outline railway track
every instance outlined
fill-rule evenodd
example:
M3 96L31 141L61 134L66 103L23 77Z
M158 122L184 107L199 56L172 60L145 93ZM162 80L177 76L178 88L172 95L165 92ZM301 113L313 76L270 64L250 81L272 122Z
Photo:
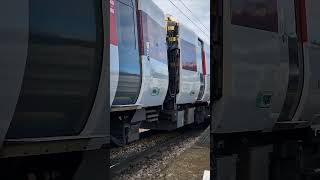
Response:
M195 128L184 128L176 131L151 135L140 141L139 141L122 148L126 148L124 150L120 148L112 149L110 156L111 163L110 167L111 173L111 177L116 177L120 175L127 169L134 166L140 162L145 160L151 157L157 153L165 150L169 145L177 142L185 137L188 137L203 132L204 128L203 125ZM136 146L141 146L141 143L147 145L140 150L137 151L133 150ZM125 151L124 155L117 155L117 151ZM158 140L154 140L155 137ZM151 145L147 144L150 143Z

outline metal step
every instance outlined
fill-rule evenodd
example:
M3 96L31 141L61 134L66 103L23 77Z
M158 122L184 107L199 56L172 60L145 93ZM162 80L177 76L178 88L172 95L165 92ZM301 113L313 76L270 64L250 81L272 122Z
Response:
M158 113L158 111L154 109L148 109L150 110L146 110L146 114L151 114Z
M158 121L159 119L159 111L155 109L148 109L150 110L146 110L146 121L151 122Z
M118 112L123 111L134 110L141 109L142 107L142 105L137 104L133 104L131 105L112 105L111 110L111 112Z
M150 119L145 120L149 122L154 122L160 120L157 118L152 118Z
M159 116L159 114L152 114L148 115L147 113L146 117L147 119L152 118L160 117Z

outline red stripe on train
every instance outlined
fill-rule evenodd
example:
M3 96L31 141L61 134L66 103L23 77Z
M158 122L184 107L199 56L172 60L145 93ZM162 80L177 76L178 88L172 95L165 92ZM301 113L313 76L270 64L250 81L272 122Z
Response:
M299 4L300 10L300 15L299 13L300 19L300 23L301 37L303 42L307 42L308 40L308 34L307 19L306 4L306 0L302 0L298 1L301 3Z
M144 47L145 39L144 35L148 32L143 32L148 30L143 28L143 23L146 23L146 18L141 10L138 10L138 19L139 17L138 25L139 39L138 43L139 41L139 48L140 54L141 56L145 55L145 49Z
M206 75L206 56L204 48L202 51L202 58L203 56L202 60L203 70L203 75Z
M118 44L117 25L116 16L116 13L115 0L110 0L110 43L117 46Z

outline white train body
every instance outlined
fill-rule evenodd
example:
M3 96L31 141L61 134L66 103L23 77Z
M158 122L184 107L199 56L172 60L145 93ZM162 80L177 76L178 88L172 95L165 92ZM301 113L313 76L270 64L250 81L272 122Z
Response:
M166 48L166 25L164 20L165 18L164 14L152 1L148 0L138 0L138 7L140 23L140 30L139 28L141 38L140 49L140 57L142 69L142 82L139 97L136 103L137 105L140 104L144 107L161 106L163 103L166 96L167 91L169 82L168 65L167 55Z
M199 67L202 67L199 63L196 58L196 47L198 42L198 38L196 34L192 31L180 23L179 34L179 39L178 37L180 52L180 81L179 88L180 90L177 96L176 104L191 104L196 102L200 89L200 76Z

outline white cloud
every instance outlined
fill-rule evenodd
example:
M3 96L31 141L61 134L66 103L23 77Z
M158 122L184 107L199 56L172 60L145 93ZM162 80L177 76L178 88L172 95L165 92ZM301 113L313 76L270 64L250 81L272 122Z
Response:
M173 16L178 20L190 28L195 32L197 33L199 37L200 37L206 41L209 42L210 30L210 0L181 0L191 11L191 12L185 7L183 5L179 0L171 0L183 13L179 11L169 0L152 0L167 14L169 14ZM193 23L182 13L186 14L194 23ZM200 20L203 25L200 24L199 20ZM196 22L197 26L193 24ZM199 29L201 27L202 31ZM202 26L204 25L205 27Z

